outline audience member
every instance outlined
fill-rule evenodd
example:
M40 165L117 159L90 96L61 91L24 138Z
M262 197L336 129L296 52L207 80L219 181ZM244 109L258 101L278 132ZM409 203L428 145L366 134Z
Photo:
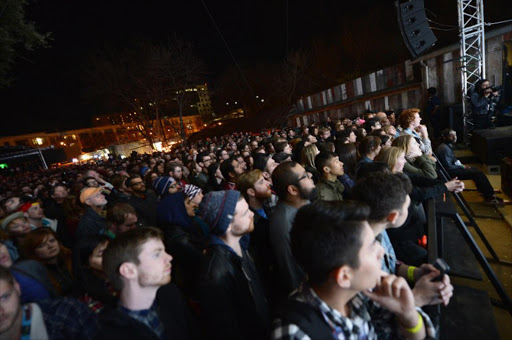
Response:
M290 232L293 220L298 209L303 206L309 203L317 198L317 191L310 174L298 163L291 161L279 165L274 171L272 177L276 193L279 198L277 205L270 220L270 240L275 260L275 271L274 284L279 298L284 298L295 289L296 289L304 277L304 273L295 261L291 253L290 242Z
M100 315L101 329L97 339L166 339L199 339L198 329L184 298L176 287L171 282L171 263L172 257L166 252L162 239L162 234L158 229L150 227L134 229L120 235L110 242L103 254L103 268L109 280L119 292L119 304L117 308L105 308Z
M343 195L344 187L338 179L338 177L344 174L343 164L335 153L331 152L320 152L315 158L315 167L320 172L321 176L316 186L319 200L325 200L329 201L334 200L343 200Z
M103 215L103 210L107 203L106 199L102 192L102 188L84 188L80 195L80 202L87 207L78 224L76 235L76 239L81 239L89 235L100 235L107 227L106 221Z
M207 250L200 272L199 295L204 324L209 338L214 339L263 339L268 337L269 331L269 313L267 300L258 273L252 260L240 241L243 236L254 230L253 214L244 198L235 190L208 192L201 205L200 212L202 217L209 226L211 231L210 246Z
M38 228L26 235L21 248L21 252L24 259L35 260L44 264L48 271L50 279L57 293L61 296L69 296L74 292L72 272L72 264L71 251L61 245L55 232L48 228Z
M411 339L423 339L426 335L435 337L435 331L428 316L415 306L414 296L406 281L402 278L394 275L383 275L380 264L385 251L375 240L375 235L366 221L369 211L367 206L352 202L326 201L318 201L299 209L291 233L291 241L293 254L307 274L308 279L291 295L273 323L271 339L299 339L303 338L322 339L337 338L371 339L384 338L395 339L401 336Z

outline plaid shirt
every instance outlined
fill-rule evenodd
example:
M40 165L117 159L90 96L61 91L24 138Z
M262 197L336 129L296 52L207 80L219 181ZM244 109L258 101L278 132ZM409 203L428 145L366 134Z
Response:
M367 340L378 339L401 339L400 335L394 319L394 315L389 311L384 309L372 301L361 293L355 296L349 303L351 313L350 318L344 317L338 311L333 309L318 297L314 291L307 284L302 284L289 298L309 304L320 310L326 322L332 330L332 339L342 340L359 340L363 339ZM296 325L281 319L275 319L272 326L271 339L278 340L312 340L309 336ZM428 337L435 337L435 330L430 319L422 310L418 308L423 318Z
M85 340L90 339L94 339L99 329L99 323L96 314L89 310L86 305L75 299L69 298L61 298L59 299L38 301L37 303L41 308L44 320L48 333L50 339L61 339L65 340L70 339L80 339Z
M153 304L150 309L133 311L125 308L120 305L119 304L118 309L132 318L144 324L154 332L160 339L164 339L164 330L165 332L164 326L160 320L158 313L156 309L155 304Z

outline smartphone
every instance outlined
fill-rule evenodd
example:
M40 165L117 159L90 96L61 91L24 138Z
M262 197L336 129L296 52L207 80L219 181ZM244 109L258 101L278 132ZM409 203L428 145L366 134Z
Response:
M432 280L433 281L442 281L444 277L444 275L449 273L450 269L449 265L441 258L439 258L434 262L433 266L440 271L440 275L439 275Z

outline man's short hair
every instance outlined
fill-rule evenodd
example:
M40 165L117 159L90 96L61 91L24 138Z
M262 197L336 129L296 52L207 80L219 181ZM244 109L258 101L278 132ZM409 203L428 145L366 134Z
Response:
M110 182L116 190L122 187L123 182L125 182L126 178L118 174L115 174L111 177Z
M361 180L356 182L352 192L353 199L367 204L370 208L369 220L379 222L386 218L393 210L400 210L412 188L411 182L406 175L398 174L374 173Z
M359 151L361 155L366 155L370 153L377 147L382 144L381 143L381 139L379 137L375 136L365 136L361 141L359 147Z
M337 157L339 156L332 152L320 152L315 158L315 167L322 175L325 173L323 168L326 166L330 166L329 165L332 159Z
M127 188L132 188L133 186L133 179L140 178L142 177L139 175L131 175L127 180L126 178L125 184Z
M258 169L262 171L265 171L267 164L268 161L271 156L268 154L267 154L258 153L253 156L253 168Z
M204 151L199 153L196 156L196 162L198 163L203 162L203 158L208 156L209 158L209 152Z
M141 247L147 240L154 239L163 240L163 234L159 229L152 227L146 227L133 229L119 235L113 240L109 244L103 255L103 267L107 276L117 290L121 291L123 288L123 282L119 270L122 264L126 262L130 262L136 265L140 264L139 257L142 250Z
M230 179L229 175L230 171L231 173L235 173L235 168L234 170L233 161L236 160L232 157L230 157L230 158L224 161L220 164L220 171L225 180L227 181Z
M247 190L252 188L253 189L255 184L262 175L262 171L258 169L255 169L248 172L242 174L238 177L236 185L237 189L238 190L239 190L245 199L248 200L249 198L247 192Z
M276 142L274 145L275 152L276 154L284 151L284 150L288 144L288 142L286 141L278 141L280 142Z
M130 204L126 203L117 203L107 210L107 215L106 217L108 222L116 225L120 225L123 224L126 219L127 215L130 214L136 215L136 211L135 210Z
M14 277L9 269L2 266L0 266L0 281L4 281L8 283L9 285L14 286L15 282L16 282Z
M289 154L284 152L281 152L277 153L272 156L273 160L277 163L281 163L287 160L292 160L290 159L291 155Z
M365 204L353 201L316 201L299 209L295 218L291 232L291 249L296 260L307 274L311 283L316 284L321 284L325 282L332 270L347 265L355 269L359 268L359 251L362 245L361 237L364 223L368 217L369 209Z
M294 161L288 161L280 164L275 168L272 174L272 179L273 187L277 195L280 199L285 200L288 194L288 189L287 191L289 185L297 185L297 176L293 173L292 169L299 164Z
M326 127L323 127L319 129L318 135L320 135L320 136L326 133L331 131L331 129Z
M50 197L54 195L55 193L55 189L58 187L62 187L68 190L68 188L66 184L61 182L56 184L52 186L49 186L49 193Z
M182 165L180 163L176 162L168 162L165 166L165 174L168 175L172 172L173 174L175 170L178 167L182 168Z
M454 130L449 128L445 128L447 129L443 129L441 132L441 136L444 137L446 137L450 135L452 131L453 133L454 131Z

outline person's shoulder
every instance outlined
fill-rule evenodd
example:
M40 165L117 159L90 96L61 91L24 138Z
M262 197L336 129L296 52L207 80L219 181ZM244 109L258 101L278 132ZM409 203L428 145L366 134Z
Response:
M222 281L226 276L234 274L236 266L240 266L240 260L237 255L234 254L224 247L219 245L211 245L206 251L201 261L201 279L212 282Z
M38 261L34 260L22 260L14 263L12 267L12 270L25 272L36 273L40 271L46 272L46 269L42 263Z
M436 153L439 153L448 151L449 147L446 143L442 142L443 143L440 143L436 149Z
M310 340L311 338L306 334L296 325L279 318L275 318L272 324L271 339L274 340Z
M100 340L122 339L137 339L145 333L147 333L144 325L114 307L106 306L100 313L98 318L100 323L100 329L95 338L96 340Z

